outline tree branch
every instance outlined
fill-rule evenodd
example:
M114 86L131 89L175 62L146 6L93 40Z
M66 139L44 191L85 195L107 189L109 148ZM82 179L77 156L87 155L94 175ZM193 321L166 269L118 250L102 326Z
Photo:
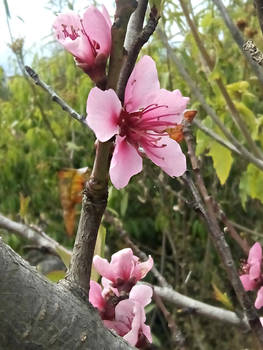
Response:
M125 89L127 82L136 62L138 56L140 51L144 44L148 41L150 37L156 29L158 23L159 17L154 7L150 12L150 17L146 25L143 29L135 39L131 45L125 62L120 73L120 78L118 82L117 89L117 93L121 101L123 102Z
M0 343L2 349L16 350L17 349L44 349L97 350L105 349L122 350L130 350L134 348L129 345L121 338L104 327L98 314L93 307L76 297L61 285L51 283L43 277L0 239L0 295L6 302L2 298L0 317Z
M170 302L179 307L191 311L195 314L204 316L209 319L222 322L231 325L240 327L244 329L249 329L249 324L245 319L241 319L237 314L231 311L227 310L204 303L181 294L172 289L173 288L165 287L153 286L155 293L162 297L164 301Z
M87 127L87 125L85 122L86 117L82 116L78 113L65 102L53 89L42 80L40 79L38 75L31 67L25 65L25 69L30 78L35 82L35 84L39 86L48 93L53 101L60 105L63 110L70 114L70 116L78 121Z
M197 206L199 207L204 216L211 239L220 257L229 279L235 291L237 297L246 315L251 328L261 345L263 345L263 330L260 321L248 294L245 291L240 280L230 249L225 239L224 234L219 227L214 209L212 200L208 193L201 174L195 152L192 136L190 130L190 123L185 120L184 134L185 140L188 148L188 152L195 175L196 182L198 189L198 191L188 173L182 176L183 178L190 189ZM202 199L204 201L203 205Z
M231 98L221 78L216 78L215 81L222 95L231 114L232 119L236 125L243 135L250 149L254 154L256 156L262 159L262 154L256 145L249 132L247 127L242 118ZM182 9L188 24L190 28L198 48L206 64L211 72L213 72L214 64L205 47L201 39L197 28L194 22L191 18L186 4L185 5L185 0L179 0Z
M245 57L248 62L256 75L261 83L262 85L263 83L263 72L261 67L253 61L248 52L243 50L243 46L245 42L239 29L237 28L228 14L227 10L221 0L213 0L214 3L217 7L220 12L222 17L232 36L236 42L240 50Z

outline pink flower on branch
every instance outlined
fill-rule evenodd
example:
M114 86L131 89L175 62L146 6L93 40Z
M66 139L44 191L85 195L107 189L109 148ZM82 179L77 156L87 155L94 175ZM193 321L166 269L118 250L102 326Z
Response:
M99 256L94 256L93 261L94 267L101 276L103 276L102 282L106 290L112 289L115 294L118 295L120 291L129 292L136 282L144 278L151 269L153 265L153 260L150 255L148 260L144 262L140 262L138 257L134 255L130 248L125 248L116 253L112 255L110 264L106 259L104 259Z
M152 292L152 288L148 286L142 285L135 285L131 290L129 295L129 299L123 300L119 302L115 309L115 321L104 320L104 325L109 328L113 329L133 346L141 347L147 344L147 342L152 342L150 327L145 324L146 319L145 314L144 307L151 302Z
M142 160L141 153L142 149L146 154L155 164L159 166L170 176L180 176L186 171L186 160L178 143L169 137L167 130L181 123L186 105L189 99L188 97L183 97L180 91L176 90L171 92L160 88L157 71L154 61L148 56L144 56L136 65L128 81L125 91L124 103L123 107L115 92L112 90L103 91L97 88L93 88L90 92L87 102L87 123L94 132L99 141L103 142L107 141L116 135L116 142L110 167L110 177L113 184L116 188L122 188L126 186L132 176L138 173L142 170Z
M59 14L54 23L53 26L57 40L63 45L65 49L71 53L75 58L77 65L85 71L96 82L103 78L105 74L105 70L106 62L111 50L111 21L108 12L104 6L101 12L93 6L90 6L85 12L82 18L73 12L72 11L64 14Z
M256 242L250 249L248 258L247 263L243 264L242 269L245 273L240 276L241 281L245 290L247 291L254 290L258 287L259 280L261 279L261 273L262 253L262 249L260 243Z

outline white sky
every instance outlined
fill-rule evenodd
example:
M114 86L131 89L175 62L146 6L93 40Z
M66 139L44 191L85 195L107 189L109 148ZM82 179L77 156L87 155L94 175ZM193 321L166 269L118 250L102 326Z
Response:
M27 64L31 63L32 58L35 53L40 52L40 54L44 54L48 52L48 47L47 43L53 40L52 31L52 25L56 16L51 11L45 8L48 4L48 0L8 0L8 3L11 16L10 24L12 32L14 38L23 37L25 40L25 47L27 54L25 58ZM14 56L6 44L10 43L10 38L6 21L5 9L3 4L3 0L0 0L0 31L1 35L0 40L0 65L4 67L8 72L12 72L13 65L12 62ZM75 0L75 9L80 12L93 2L90 0ZM109 11L111 15L113 11L112 1L107 0L110 5ZM18 17L22 18L21 21Z

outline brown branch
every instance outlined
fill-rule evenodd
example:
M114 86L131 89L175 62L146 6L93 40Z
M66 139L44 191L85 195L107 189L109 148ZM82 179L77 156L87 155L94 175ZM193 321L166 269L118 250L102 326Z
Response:
M92 263L97 236L102 217L107 204L108 190L108 176L111 152L113 145L113 139L103 143L101 142L97 143L95 159L91 175L84 189L81 214L71 262L69 270L67 274L65 282L68 286L74 292L78 291L81 296L87 296L89 292L89 286ZM112 27L112 46L109 71L107 87L115 90L118 82L121 66L123 59L123 45L129 19L137 4L134 0L118 0L116 3L115 21ZM123 93L121 90L119 93Z
M256 9L257 13L257 15L260 26L262 32L263 34L263 4L262 0L254 0L254 5Z
M240 280L230 249L225 239L224 234L221 230L218 223L211 198L208 193L200 171L195 151L192 135L190 131L190 123L185 120L184 134L185 140L188 148L188 152L195 176L196 183L198 191L189 174L186 174L182 177L190 188L194 199L196 203L202 210L211 239L220 257L227 274L236 294L237 298L245 313L252 330L260 343L263 345L263 329L257 314L254 308L253 304L248 295L245 291Z
M87 127L87 125L85 122L86 116L83 116L78 113L63 100L53 89L42 80L40 79L38 75L31 67L27 66L24 67L29 76L35 83L35 84L39 86L48 93L51 97L51 99L59 105L65 111L73 118L80 122L82 124Z
M67 256L71 256L71 251L67 249L61 245L56 241L47 235L46 233L39 229L34 228L33 226L29 226L21 223L16 222L6 217L0 213L0 228L7 230L16 234L25 239L35 243L38 247L45 248L49 251L55 254L62 253L64 252Z
M185 344L186 340L183 334L176 323L172 314L168 311L163 302L161 297L154 291L153 296L153 298L157 306L161 311L166 320L171 333L172 342L177 346L177 349L184 350L186 350Z
M156 29L158 23L159 17L154 7L151 11L149 19L146 25L136 38L131 46L126 59L125 64L122 69L120 74L120 78L118 82L117 89L117 93L121 101L123 102L125 89L128 79L133 69L138 56L140 51L144 44L148 41L150 37Z
M227 10L222 1L223 0L213 0L214 3L217 7L220 12L223 19L231 34L238 46L242 54L243 54L253 70L262 85L263 83L263 73L262 68L258 66L258 64L253 61L253 60L247 52L243 50L243 46L245 42L244 38L243 38L241 33L228 14Z

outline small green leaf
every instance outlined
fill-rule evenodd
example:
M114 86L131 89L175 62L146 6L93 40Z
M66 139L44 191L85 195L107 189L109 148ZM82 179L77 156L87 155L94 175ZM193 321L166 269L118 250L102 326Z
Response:
M233 161L233 159L230 151L218 143L216 142L212 142L210 148L209 155L212 157L213 161L214 168L219 179L222 186L225 183L229 175Z
M105 247L106 231L106 228L101 224L99 228L98 234L97 238L94 252L94 256L97 255L101 256L103 259L104 255ZM92 265L91 276L91 280L96 281L98 281L100 275L97 273L93 266Z
M59 256L67 268L69 268L69 265L71 260L72 254L62 246L58 245L60 246L57 246L55 250L56 250L56 252Z
M57 283L57 282L65 277L66 272L62 270L55 270L50 272L45 276L51 281Z

